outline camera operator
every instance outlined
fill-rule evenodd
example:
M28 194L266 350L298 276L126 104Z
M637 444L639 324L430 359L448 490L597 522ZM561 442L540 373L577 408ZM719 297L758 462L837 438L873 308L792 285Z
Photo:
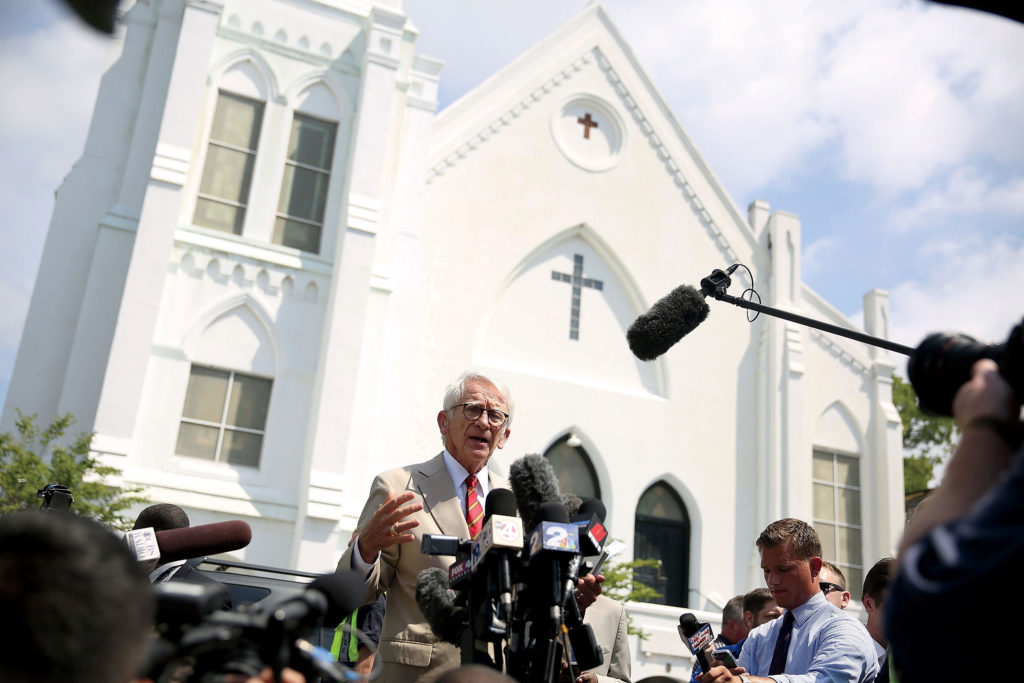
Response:
M900 568L887 601L886 626L894 664L903 683L949 678L948 662L936 656L936 645L952 635L956 637L977 615L978 606L1004 604L1006 587L1016 584L1024 558L1024 459L1021 447L1024 426L1020 421L1020 399L993 360L983 359L973 363L970 379L956 391L951 410L962 435L939 488L923 503L904 534L899 551ZM1014 634L1020 632L1019 619L1012 610L998 609L985 615L985 632Z
M140 666L152 630L155 605L152 589L142 568L124 542L99 524L67 512L36 513L12 513L0 519L0 615L0 678L7 683L31 682L122 683L132 678Z

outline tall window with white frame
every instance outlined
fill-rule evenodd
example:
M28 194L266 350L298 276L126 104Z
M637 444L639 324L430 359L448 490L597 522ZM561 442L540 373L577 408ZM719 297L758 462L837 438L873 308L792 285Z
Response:
M256 468L260 465L261 453L272 386L272 380L216 368L194 365L191 369L175 452L180 455Z
M863 582L861 492L859 457L817 449L813 452L813 524L821 540L824 558L832 562L842 570L847 579L848 587L854 595L859 595L859 588Z
M302 114L295 113L293 120L272 241L278 244L314 253L320 253L326 202L331 170L337 124Z
M264 102L221 91L218 95L194 217L194 223L201 226L235 234L241 234L247 207L264 107Z

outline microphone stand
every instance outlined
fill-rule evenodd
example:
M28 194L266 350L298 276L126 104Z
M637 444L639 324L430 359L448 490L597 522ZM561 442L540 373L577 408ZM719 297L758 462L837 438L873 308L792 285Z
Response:
M717 300L724 301L745 309L753 310L828 332L909 356L914 354L916 349L884 339L809 318L803 316L749 301L726 294L726 288L732 283L729 274L716 268L710 276L701 280L701 291L705 298L710 294ZM729 273L735 270L735 265L730 267Z

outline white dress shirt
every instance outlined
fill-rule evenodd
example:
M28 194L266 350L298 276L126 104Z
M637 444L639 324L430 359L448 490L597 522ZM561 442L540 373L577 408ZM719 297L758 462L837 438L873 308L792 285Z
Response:
M862 623L828 602L822 593L816 592L805 603L793 609L794 623L784 673L770 676L774 680L787 683L822 683L826 682L867 683L874 679L878 670L877 658L873 640ZM783 619L777 618L752 630L744 643L738 663L752 675L767 676Z

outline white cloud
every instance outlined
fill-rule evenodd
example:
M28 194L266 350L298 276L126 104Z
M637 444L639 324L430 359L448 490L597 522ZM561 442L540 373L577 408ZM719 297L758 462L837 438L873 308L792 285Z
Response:
M0 109L1 143L9 160L14 155L19 163L17 168L7 168L3 174L30 175L43 180L60 179L81 152L86 131L94 104L105 52L111 43L109 38L85 26L80 20L54 12L56 21L38 30L21 33L13 32L0 41L0 80L5 86L7 104ZM18 18L8 13L6 18Z
M1001 343L1006 341L1010 330L1024 315L1024 242L1005 239L988 240L977 237L965 237L955 242L942 242L929 245L907 258L921 260L929 270L924 279L903 282L891 290L890 305L892 327L890 336L894 341L916 347L929 333L947 331L963 332L986 343Z
M1019 24L987 14L927 4L877 0L853 3L800 1L764 3L723 0L703 3L642 3L638 6L606 3L647 70L720 175L741 195L765 186L786 184L786 178L835 153L843 176L887 193L919 187L965 158L984 156L1018 160L1024 140L1024 130L1018 123L1024 114L1024 30Z
M882 9L862 17L838 45L818 93L827 116L836 121L842 142L845 175L850 179L870 183L876 190L887 194L921 186L964 159L995 154L994 138L1002 138L1002 145L1023 140L1018 132L1024 86L1024 76L1007 71L1006 64L1024 62L1024 31L1016 24L975 12L925 10ZM1005 46L1005 52L992 52L989 42ZM1009 35L1016 36L1012 44L1006 42Z
M835 265L842 256L843 242L836 237L824 237L803 246L801 258L801 268L804 282L818 275L826 275L834 272Z
M888 225L896 230L903 230L956 221L956 217L966 217L974 214L999 213L1009 217L1024 217L1024 177L1013 177L1001 183L971 167L964 167L956 170L946 178L914 197L912 205L895 209L889 216ZM972 224L972 229L985 233L985 225Z

